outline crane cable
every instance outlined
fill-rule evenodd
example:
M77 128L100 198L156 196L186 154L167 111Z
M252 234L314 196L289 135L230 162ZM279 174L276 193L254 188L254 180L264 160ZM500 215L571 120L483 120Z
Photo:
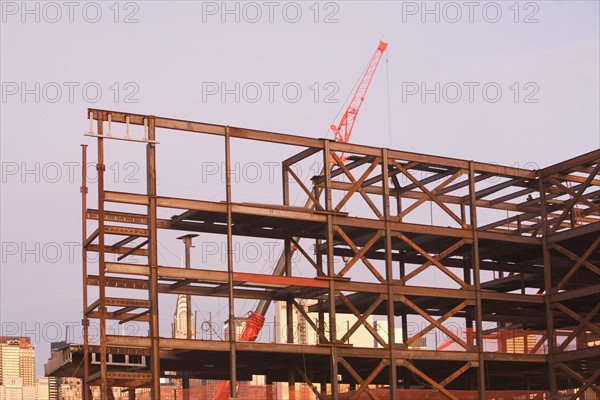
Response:
M391 103L390 81L389 76L389 65L388 52L385 52L386 62L386 78L387 94L388 126L388 135L389 133L388 144L389 148L393 148L392 124Z

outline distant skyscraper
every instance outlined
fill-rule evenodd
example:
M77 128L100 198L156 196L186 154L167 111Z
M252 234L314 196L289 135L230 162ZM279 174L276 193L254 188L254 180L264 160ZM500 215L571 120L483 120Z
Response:
M37 392L35 376L35 348L31 343L29 338L23 337L10 337L2 336L0 339L0 397L4 399L17 400L36 400Z
M58 392L59 382L60 378L54 376L50 376L49 378L48 376L48 384L49 400L58 400Z
M188 306L185 295L180 294L178 297L175 314L174 313L173 332L173 338L187 338L187 314ZM194 325L194 319L192 315L191 322L191 339L195 339L196 335Z
M29 338L25 337L8 337L2 336L0 339L0 385L6 385L9 378L20 378L23 387L35 387L36 383L35 370L35 348L31 343Z
M46 377L38 379L37 386L37 400L49 400L49 378Z
M22 389L22 400L37 400L37 386L23 386Z
M0 393L0 396L3 396L2 399L11 400L23 400L23 388L22 379L18 377L6 377L1 386L2 390Z

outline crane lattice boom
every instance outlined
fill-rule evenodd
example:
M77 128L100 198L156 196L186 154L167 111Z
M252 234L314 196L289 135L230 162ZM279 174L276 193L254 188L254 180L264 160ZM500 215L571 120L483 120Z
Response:
M331 129L334 133L334 139L339 142L348 143L350 138L356 118L380 61L388 45L387 43L380 41L378 46L367 67L347 108L338 125L331 125Z

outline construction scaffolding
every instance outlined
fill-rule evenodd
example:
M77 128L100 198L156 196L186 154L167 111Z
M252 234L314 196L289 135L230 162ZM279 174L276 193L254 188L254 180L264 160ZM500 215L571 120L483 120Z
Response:
M97 200L95 208L88 208L85 145L82 174L84 346L71 346L46 365L46 374L83 377L86 386L98 386L106 399L112 387L126 388L133 399L136 388L149 387L150 399L161 399L161 378L182 378L181 398L210 398L211 394L194 396L189 379L230 380L230 398L241 398L240 383L260 374L266 378L265 399L277 397L268 385L285 381L285 398L294 399L299 382L308 386L314 398L449 399L536 399L583 398L585 392L599 394L600 370L600 149L543 169L532 170L333 141L144 115L89 109L90 135L97 139ZM229 324L227 340L198 338L174 339L159 331L159 295L227 299L229 321L237 321L236 299L285 301L287 319L286 343L236 341L236 324ZM218 137L225 163L225 201L168 197L157 193L157 131L164 136L183 131L195 134L200 144L208 137ZM274 154L294 154L281 160L281 181L272 186L282 199L280 204L232 202L232 142L251 141L286 148ZM165 230L222 235L226 243L226 268L158 265L159 232ZM105 144L116 138L146 146L146 193L112 192L105 187ZM286 266L284 276L239 270L232 253L233 239L238 236L278 240L284 243ZM146 323L149 334L131 336L107 331L107 321ZM315 344L302 344L293 330L292 313L299 313L318 337ZM307 180L298 176L296 165L316 156L325 168ZM358 328L366 328L378 346L364 347L347 344ZM434 330L446 339L434 348L415 348L415 344ZM311 274L294 274L293 251L301 255ZM415 210L422 205L444 215L436 220L416 217ZM312 208L292 206L291 194L299 192L313 201ZM336 315L353 314L356 322L344 330L337 329ZM90 342L89 320L98 321L99 343ZM374 315L385 322L385 336L366 321ZM88 270L88 253L98 253L98 271ZM145 263L127 263L129 256L141 256ZM114 291L137 293L126 297L111 296ZM435 270L438 282L423 277ZM130 127L144 130L137 138L130 131Z

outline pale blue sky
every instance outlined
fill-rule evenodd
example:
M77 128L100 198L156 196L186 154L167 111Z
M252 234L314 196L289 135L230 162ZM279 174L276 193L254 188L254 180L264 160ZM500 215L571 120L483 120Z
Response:
M276 2L271 23L265 3L228 3L229 8L239 7L239 23L233 14L223 14L222 2L180 2L138 1L134 2L79 2L69 23L69 9L60 5L61 18L48 3L28 2L33 14L24 13L19 2L2 2L1 63L2 96L0 126L2 169L1 218L2 265L0 272L0 318L4 328L19 326L19 334L38 335L38 373L48 356L52 324L76 323L81 317L80 260L69 258L67 243L80 241L79 169L75 168L75 180L68 176L69 166L79 162L80 143L93 143L82 135L87 129L85 113L89 106L319 137L323 138L381 37L389 43L386 59L382 61L355 127L353 142L517 166L552 164L599 147L599 1L479 2L469 23L468 7L456 1L463 18L452 24L457 9L447 3L429 2L429 7L440 7L440 22L431 14L421 14L421 2ZM175 134L162 140L172 146L170 153L159 153L159 190L169 195L189 195L200 191L205 198L219 197L223 187L213 183L199 189L198 180L181 174L188 160L196 171L208 166L197 161L219 162L208 144L201 148L187 136ZM143 190L143 186L130 181L142 178L143 148L111 145L110 170L121 189ZM234 89L236 81L242 86L255 81L264 91L260 101L253 102L203 93L212 83ZM280 159L265 149L254 145L235 150L242 163ZM406 93L407 88L433 88L440 83L441 102ZM286 100L281 90L286 83L303 90L297 102ZM503 90L497 103L486 100L481 90L486 84ZM180 249L176 243L163 250L165 263L176 264ZM87 100L81 90L87 84L88 98L95 99L94 86L103 90L97 104ZM161 317L162 330L169 329L172 310L165 309ZM242 181L239 194L254 195L257 187ZM42 253L39 262L22 250L37 245ZM462 87L462 97L454 104L455 92L441 93L446 88ZM58 243L63 255L53 264L52 243ZM40 90L21 99L23 86L35 90L37 81ZM276 83L273 101L268 100L268 81ZM475 82L472 103L465 82ZM54 103L56 86L62 87L62 98ZM91 23L97 7L102 13L97 23ZM324 102L323 95L330 93L337 103ZM252 24L257 8L263 18ZM69 98L69 85L74 88L72 102ZM125 102L127 93L137 103ZM293 24L298 8L302 15ZM502 14L493 22L497 8ZM123 23L127 16L136 23ZM244 313L254 306L245 304ZM259 194L268 201L268 192Z

